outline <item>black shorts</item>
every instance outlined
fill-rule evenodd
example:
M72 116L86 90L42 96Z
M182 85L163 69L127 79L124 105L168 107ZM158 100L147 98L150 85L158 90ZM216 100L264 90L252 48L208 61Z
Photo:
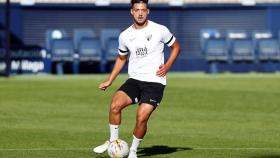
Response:
M140 105L141 103L145 103L153 105L155 107L157 107L160 103L162 99L165 86L164 84L153 82L149 82L141 81L129 78L118 90L125 92L131 99L133 103L133 104L137 103Z

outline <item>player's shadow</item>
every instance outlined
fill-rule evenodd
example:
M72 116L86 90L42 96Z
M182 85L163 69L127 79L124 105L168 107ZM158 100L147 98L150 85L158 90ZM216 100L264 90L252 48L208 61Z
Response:
M176 152L188 150L192 150L192 148L184 147L172 147L166 146L160 145L162 146L154 146L150 147L140 148L139 149L137 153L138 155L138 157L146 157L155 155L170 154Z

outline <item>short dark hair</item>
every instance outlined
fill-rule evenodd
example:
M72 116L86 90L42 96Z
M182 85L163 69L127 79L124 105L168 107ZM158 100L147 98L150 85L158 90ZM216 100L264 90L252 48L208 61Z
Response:
M131 0L131 6L132 8L134 4L137 3L146 3L144 4L148 5L148 1L150 0Z

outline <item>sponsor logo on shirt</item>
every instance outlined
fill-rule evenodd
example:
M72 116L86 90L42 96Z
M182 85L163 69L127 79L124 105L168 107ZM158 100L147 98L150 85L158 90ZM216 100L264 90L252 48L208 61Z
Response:
M137 48L136 53L136 57L141 58L142 57L146 57L148 53L147 51L147 47L146 46L143 48Z

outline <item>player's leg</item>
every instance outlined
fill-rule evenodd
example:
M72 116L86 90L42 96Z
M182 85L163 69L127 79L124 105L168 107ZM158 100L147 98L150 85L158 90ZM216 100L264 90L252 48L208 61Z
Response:
M109 113L109 123L115 125L120 125L121 123L121 113L122 109L123 109L129 105L132 104L132 100L130 98L125 92L121 91L117 91L115 95L113 97L110 108Z
M148 121L151 115L156 108L160 103L162 99L165 86L159 83L152 83L142 82L141 87L142 91L140 101L140 105L137 111L136 119L136 123L133 134L133 139L132 144L130 150L129 158L137 158L137 154L136 156L137 149L145 135L147 131L147 127Z
M135 158L137 157L136 152L137 154L137 149L145 135L147 130L147 124L150 117L152 113L155 109L155 106L146 103L142 103L138 108L136 118L136 124L134 129L133 136L132 144L130 148L130 153L128 158Z
M122 109L129 105L134 103L138 101L139 92L139 88L137 84L137 81L133 79L128 79L119 89L115 94L113 97L110 108L109 113L109 123L115 125L120 125L121 121L121 113Z
M119 138L118 137L119 126L121 122L121 113L122 109L133 103L138 102L139 88L136 80L132 79L128 79L119 89L115 94L113 97L110 108L109 113L109 117L110 135L110 139L103 144L95 148L94 147L94 152L98 153L102 153L106 151L110 142L115 140Z
M138 107L136 119L136 123L133 134L134 134L134 136L140 139L144 138L145 135L147 130L147 125L149 118L154 110L155 108L154 106L146 103L143 103Z
M129 105L132 104L132 100L130 98L125 92L121 91L117 91L115 95L113 97L110 108L109 113L109 119L110 133L110 137L109 141L111 142L118 139L119 135L119 125L121 124L121 120L122 110L123 109Z
M121 91L117 91L113 97L110 107L109 114L109 123L110 135L110 139L103 144L94 148L93 151L96 153L102 153L106 151L107 150L110 143L111 142L119 138L119 126L121 122L121 113L122 109L123 109L132 103L131 99L128 96L125 92Z

